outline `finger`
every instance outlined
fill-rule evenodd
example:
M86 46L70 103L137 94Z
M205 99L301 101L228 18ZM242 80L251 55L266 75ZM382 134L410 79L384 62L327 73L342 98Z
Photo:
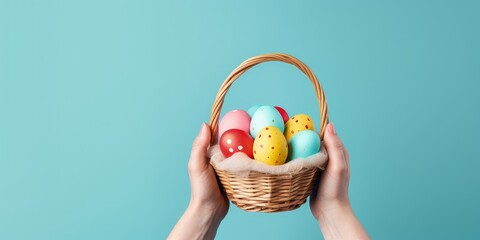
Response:
M204 122L199 133L193 142L192 147L189 163L188 167L190 171L194 171L203 170L209 166L207 155L207 151L210 144L210 140L211 136L210 133L210 129Z
M324 142L328 155L329 160L327 167L327 171L336 172L348 171L348 165L346 157L347 157L346 152L344 145L341 140L336 133L335 127L334 127L333 123L329 123L325 132L324 138Z

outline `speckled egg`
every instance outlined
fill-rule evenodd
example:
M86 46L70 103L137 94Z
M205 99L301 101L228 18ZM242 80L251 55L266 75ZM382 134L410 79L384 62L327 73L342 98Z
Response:
M295 134L296 134L301 131L306 130L315 130L313 121L308 115L304 114L298 114L289 119L285 124L284 134L288 142Z
M319 152L321 144L319 135L315 131L309 130L304 130L299 132L292 137L288 143L289 145L289 155L288 160L299 158L305 158L310 156Z
M273 126L268 126L260 130L254 141L253 151L254 159L269 165L279 165L284 164L288 156L288 145L286 140L283 134L277 127Z
M265 105L258 108L255 112L251 120L250 127L250 133L253 138L257 138L256 137L261 130L265 127L269 126L273 126L277 128L282 132L284 131L284 123L281 115L273 106L269 106Z

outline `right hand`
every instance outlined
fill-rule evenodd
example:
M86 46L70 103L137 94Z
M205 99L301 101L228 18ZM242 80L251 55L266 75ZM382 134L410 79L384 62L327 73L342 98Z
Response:
M354 213L351 207L348 194L348 189L350 177L349 154L338 136L332 123L329 123L324 136L324 142L329 158L326 169L322 172L317 188L313 190L310 199L310 207L313 214L318 222L323 235L325 239L370 239L368 234Z
M314 217L318 220L320 215L324 212L329 211L334 208L350 207L350 204L348 194L348 189L350 177L349 156L348 152L337 134L333 124L329 123L326 128L323 142L325 145L328 155L328 162L325 170L321 174L317 189L313 189L310 199L310 207Z

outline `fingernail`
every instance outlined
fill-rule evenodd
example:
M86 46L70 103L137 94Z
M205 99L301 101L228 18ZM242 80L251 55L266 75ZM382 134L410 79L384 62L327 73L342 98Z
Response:
M335 127L333 123L329 123L329 130L331 134L336 135L336 132Z
M205 133L206 129L206 124L204 123L202 123L200 131L200 134L203 135Z

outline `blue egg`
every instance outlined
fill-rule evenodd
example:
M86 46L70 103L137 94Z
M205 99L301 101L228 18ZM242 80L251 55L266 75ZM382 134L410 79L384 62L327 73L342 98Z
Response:
M299 158L305 158L315 154L319 152L321 144L319 136L317 132L310 130L304 130L297 133L290 139L289 144L289 156L288 160Z
M284 128L284 124L283 119L280 113L273 106L269 106L265 105L258 108L253 115L250 125L250 133L253 138L256 138L257 134L265 127L269 126L273 126L279 129L283 134Z
M254 113L258 110L259 107L260 109L260 105L255 105L251 107L247 110L247 112L250 116L250 118L253 118Z

